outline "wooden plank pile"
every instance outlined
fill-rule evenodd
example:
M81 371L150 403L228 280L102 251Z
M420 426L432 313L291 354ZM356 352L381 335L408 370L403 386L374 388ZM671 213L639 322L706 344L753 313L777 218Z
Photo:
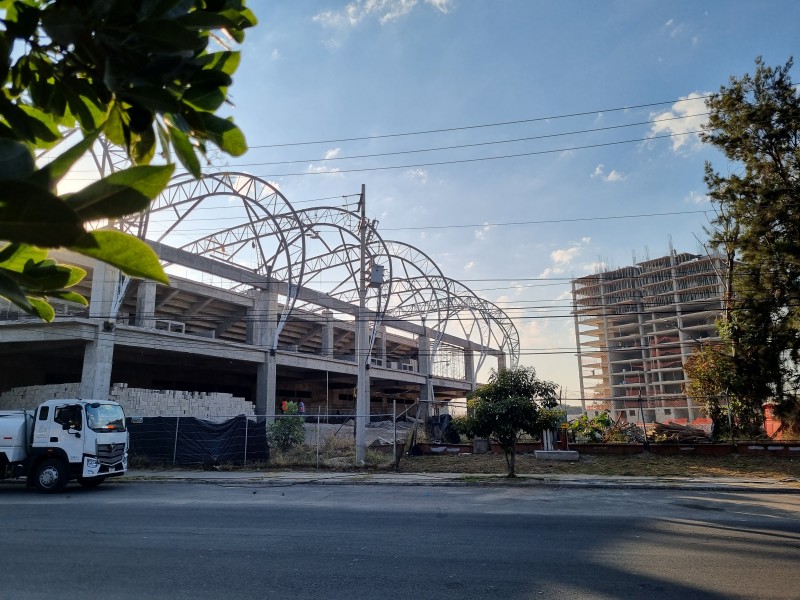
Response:
M683 443L706 443L711 441L707 433L703 429L675 423L655 423L653 427L653 432L657 441L661 441Z

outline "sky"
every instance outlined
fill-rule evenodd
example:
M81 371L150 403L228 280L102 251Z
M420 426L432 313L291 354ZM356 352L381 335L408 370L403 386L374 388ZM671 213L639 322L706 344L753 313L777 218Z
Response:
M724 173L731 167L718 152L701 144L696 134L706 118L702 97L719 89L730 77L752 72L757 55L773 66L783 65L796 49L800 4L794 0L751 1L573 0L385 0L249 1L260 24L248 32L232 88L230 114L246 134L250 150L242 157L217 159L214 166L253 174L274 183L293 204L354 194L365 184L368 218L377 219L382 237L406 241L429 255L446 274L502 308L514 320L520 336L521 364L535 367L539 377L561 384L567 398L579 397L574 325L570 312L570 279L666 254L671 246L678 252L701 252L709 208L702 176L705 160Z

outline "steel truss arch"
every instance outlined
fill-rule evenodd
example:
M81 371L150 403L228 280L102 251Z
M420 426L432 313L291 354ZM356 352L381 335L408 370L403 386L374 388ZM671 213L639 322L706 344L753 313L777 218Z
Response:
M217 260L248 269L259 275L273 278L273 271L282 270L281 289L286 299L280 311L273 348L277 347L278 335L288 320L297 301L298 292L302 288L306 238L298 215L284 195L267 181L244 173L219 173L204 176L198 179L185 175L176 177L153 202L148 210L137 217L122 221L122 229L146 239L169 244L196 255L212 257ZM236 226L216 230L219 221L237 211L235 218L242 220ZM232 290L254 287L246 283L229 282L228 287ZM210 219L212 227L201 225Z

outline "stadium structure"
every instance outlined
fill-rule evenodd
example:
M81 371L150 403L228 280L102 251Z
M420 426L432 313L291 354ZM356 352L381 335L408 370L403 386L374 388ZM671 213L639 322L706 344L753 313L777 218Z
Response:
M207 174L200 179L177 176L145 212L121 220L111 225L147 241L158 255L170 277L171 285L129 278L108 265L73 254L56 253L61 260L84 267L88 274L75 290L90 299L89 307L54 300L57 318L48 325L19 312L8 302L0 308L0 390L7 406L45 386L72 385L85 398L108 397L113 389L149 390L164 397L158 413L169 413L168 401L177 391L237 397L256 414L272 419L284 400L302 401L307 413L357 415L368 419L371 412L387 413L393 404L448 402L473 390L481 369L518 365L520 341L514 324L502 310L447 275L418 247L382 236L377 222L366 218L366 195L364 187L341 205L296 207L271 183L245 173ZM115 169L118 158L107 148L95 155L101 176Z

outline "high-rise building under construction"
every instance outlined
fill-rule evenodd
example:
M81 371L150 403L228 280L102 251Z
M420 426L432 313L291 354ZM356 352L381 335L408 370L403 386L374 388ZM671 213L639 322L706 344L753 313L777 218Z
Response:
M640 397L651 410L650 418L657 420L695 419L698 415L696 409L685 397L683 387L687 380L683 365L700 342L718 340L715 322L721 313L724 294L722 258L714 255L697 255L672 251L669 255L572 280L573 311L577 344L582 398L598 400L612 410L613 416L638 417L636 411Z

